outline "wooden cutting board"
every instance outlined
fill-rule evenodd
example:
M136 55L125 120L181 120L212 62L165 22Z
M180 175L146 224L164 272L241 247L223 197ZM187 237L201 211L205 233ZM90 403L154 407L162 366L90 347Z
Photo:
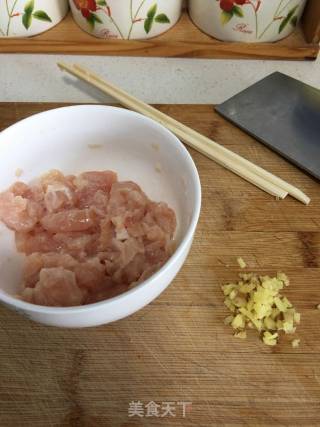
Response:
M171 105L158 108L297 186L311 196L313 202L307 207L292 199L277 201L196 152L190 150L200 173L203 191L202 214L191 254L175 281L157 300L131 317L106 326L80 330L66 330L38 325L0 306L0 426L7 426L164 426L220 426L224 425L271 426L320 426L320 311L314 308L320 301L320 188L318 183L217 115L211 106ZM280 270L289 274L292 283L285 293L302 314L302 323L298 329L301 345L297 350L290 346L291 337L283 337L275 349L262 344L252 330L246 342L234 338L229 327L223 325L223 320L227 314L219 284L236 278L239 271L236 256L242 256L252 271L272 274ZM0 130L34 113L56 107L57 104L14 104L0 104ZM139 401L145 405L152 401L164 406L164 402L175 402L176 417L128 417L129 403ZM176 402L191 402L183 419L181 406Z

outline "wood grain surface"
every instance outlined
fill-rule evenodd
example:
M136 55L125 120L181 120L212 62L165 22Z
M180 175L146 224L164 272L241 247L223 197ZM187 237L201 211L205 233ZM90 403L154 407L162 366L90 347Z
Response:
M199 30L192 22L185 11L180 20L174 27L164 34L148 40L105 40L96 38L81 30L73 20L70 14L57 26L42 34L34 37L22 39L16 38L0 38L0 53L58 53L96 55L121 56L170 57L213 58L290 59L295 60L315 59L319 52L319 46L314 25L320 21L319 9L313 9L303 23L304 33L300 27L296 29L294 33L285 39L275 43L226 43L210 37ZM308 43L305 38L304 31L308 36Z
M320 4L319 0L308 0L302 19L302 26L303 30L306 40L310 43L319 43L320 39Z
M83 426L87 427L174 426L320 426L320 311L314 308L320 301L320 184L215 114L211 106L171 106L158 108L301 188L313 199L308 207L292 199L277 201L194 151L190 150L200 173L203 191L203 204L201 217L193 247L186 263L176 279L164 293L150 305L128 318L113 324L90 329L76 330L60 329L38 325L0 306L0 426ZM277 347L270 348L262 344L252 330L246 342L234 338L229 327L223 325L223 320L227 314L219 284L236 278L239 271L236 256L242 256L252 271L274 274L281 269L291 277L291 286L284 292L302 314L302 322L297 331L302 343L297 350L290 346L291 337L282 337ZM128 417L129 402L139 400L145 404L149 402L193 402L184 419L178 406L176 417ZM58 106L54 104L0 104L0 125L1 129L31 114Z

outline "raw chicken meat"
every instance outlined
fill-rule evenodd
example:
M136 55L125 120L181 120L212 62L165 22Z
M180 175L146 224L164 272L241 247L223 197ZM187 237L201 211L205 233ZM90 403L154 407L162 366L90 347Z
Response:
M85 296L85 292L77 285L75 273L62 267L55 267L53 268L42 268L39 274L39 280L33 288L26 287L22 293L22 297L27 301L36 304L48 306L58 306L62 307L66 306L77 306L83 304Z
M39 219L36 203L25 198L19 195L17 196L9 190L0 194L0 219L5 223L7 227L13 230L26 232L32 230L37 223Z
M52 233L65 232L81 231L85 231L93 228L95 224L94 219L94 212L89 209L70 209L55 213L49 213L45 215L41 218L40 223L44 229Z
M145 280L157 271L171 256L173 249L173 239L176 227L176 217L174 211L162 202L158 203L150 201L138 185L132 181L119 182L115 173L111 171L85 172L77 176L72 175L64 176L59 170L53 170L29 185L19 181L0 194L0 219L9 228L14 231L17 250L26 255L23 276L23 290L20 297L28 302L41 305L66 307L94 303L117 295L125 291L131 286Z

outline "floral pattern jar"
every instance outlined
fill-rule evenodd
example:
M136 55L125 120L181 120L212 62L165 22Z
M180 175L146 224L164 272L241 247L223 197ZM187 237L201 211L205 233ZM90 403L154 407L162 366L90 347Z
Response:
M68 0L0 0L0 37L29 37L43 32L53 27L61 21L67 13L69 8Z
M182 8L182 0L69 0L70 6L76 23L85 31L99 38L112 39L147 39L158 35L168 30L177 22L180 17Z
M190 17L197 26L206 33L218 39L226 41L251 42L274 42L288 36L294 29L299 21L307 0L189 0L189 9Z

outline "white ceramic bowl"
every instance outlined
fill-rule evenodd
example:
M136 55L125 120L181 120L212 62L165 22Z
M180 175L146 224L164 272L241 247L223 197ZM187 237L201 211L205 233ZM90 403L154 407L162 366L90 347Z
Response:
M103 324L128 316L152 301L169 285L183 264L190 249L200 212L201 198L201 189L198 174L192 159L185 147L172 133L157 123L139 114L120 108L101 106L86 105L61 108L38 114L19 122L0 133L0 191L4 190L16 180L15 173L20 167L24 174L19 178L27 182L55 167L66 173L78 173L88 170L103 170L110 169L118 172L119 180L132 180L138 183L151 199L168 203L176 212L178 224L176 236L177 248L174 254L160 270L147 280L117 297L97 303L79 307L61 308L39 306L24 302L14 297L21 285L21 275L23 256L17 254L14 241L14 233L1 224L0 229L0 302L34 320L49 325L64 327L85 327ZM92 144L102 146L93 149Z
M36 35L48 30L58 24L64 17L69 9L68 0L16 0L4 0L0 2L0 37L28 37Z
M69 0L70 5L75 22L85 31L94 36L99 38L112 39L147 39L158 35L173 27L180 17L182 9L182 0L110 0L106 1L92 0Z
M253 0L249 1L239 0L189 0L189 9L190 17L197 26L206 33L218 39L226 41L247 42L274 42L286 37L293 31L299 20L306 4L306 0Z

